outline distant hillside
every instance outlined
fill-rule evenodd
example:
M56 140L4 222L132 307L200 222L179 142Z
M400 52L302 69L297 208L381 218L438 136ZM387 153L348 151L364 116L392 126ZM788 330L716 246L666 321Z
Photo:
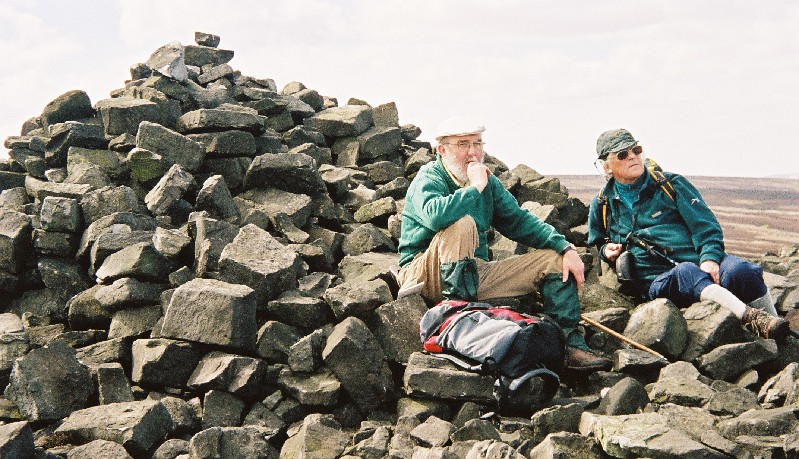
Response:
M772 179L782 179L799 180L799 172L795 172L793 173L789 173L779 174L767 177L767 178Z
M760 257L766 252L775 252L785 245L799 245L799 180L780 178L689 177L692 183L696 186L719 220L724 231L726 248L728 252L751 259ZM599 175L555 175L569 191L570 196L576 197L588 205L605 182Z

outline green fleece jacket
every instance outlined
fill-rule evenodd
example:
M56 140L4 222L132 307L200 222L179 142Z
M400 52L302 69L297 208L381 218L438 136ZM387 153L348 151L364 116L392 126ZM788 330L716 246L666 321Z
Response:
M722 229L716 218L694 186L684 177L673 173L663 172L675 190L675 200L670 199L652 177L645 171L646 176L639 197L632 210L622 202L616 191L614 179L610 179L600 194L608 197L607 220L607 229L603 223L602 206L599 202L599 195L593 199L589 211L589 235L588 244L596 246L604 260L603 248L608 242L623 243L631 231L636 235L670 249L669 257L678 262L691 262L697 265L708 259L719 263L725 255ZM642 247L627 245L635 260L635 275L639 282L639 287L645 291L657 276L673 267L670 263L657 256L648 254Z
M488 261L487 233L492 226L505 237L534 248L546 248L561 252L568 244L564 236L560 234L551 226L520 207L513 195L507 191L496 177L490 176L487 185L481 193L473 186L459 187L448 174L439 155L437 160L423 166L413 180L408 190L402 216L401 236L399 242L400 266L407 266L417 254L426 250L435 234L467 215L471 216L476 223L479 236L479 245L475 253L475 257Z

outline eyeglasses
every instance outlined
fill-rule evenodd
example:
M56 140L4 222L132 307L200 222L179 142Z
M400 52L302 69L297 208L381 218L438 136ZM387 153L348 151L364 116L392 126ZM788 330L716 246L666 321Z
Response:
M643 149L640 145L636 145L632 147L621 151L619 151L614 153L618 160L626 160L630 153L632 153L636 155L640 155L643 151Z
M461 153L469 151L470 147L474 147L478 151L482 151L483 147L484 147L485 143L481 141L470 142L470 141L463 140L455 143L446 143L445 145L455 146Z

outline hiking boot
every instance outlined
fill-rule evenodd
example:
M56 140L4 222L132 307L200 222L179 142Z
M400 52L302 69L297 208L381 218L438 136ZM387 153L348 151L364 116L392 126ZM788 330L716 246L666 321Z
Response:
M773 339L778 342L782 342L790 332L790 327L788 322L782 318L773 316L761 310L747 306L742 318L742 324L748 329L758 336L769 339Z
M612 362L606 358L598 356L592 353L576 347L567 346L566 367L570 369L583 370L601 370L608 369L612 366Z

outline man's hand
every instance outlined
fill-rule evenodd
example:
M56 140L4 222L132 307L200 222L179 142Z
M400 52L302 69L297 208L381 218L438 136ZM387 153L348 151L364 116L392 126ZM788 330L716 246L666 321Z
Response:
M490 171L486 165L475 161L474 161L467 164L467 175L470 185L475 186L480 193L488 185L488 176L490 175Z
M576 250L568 250L563 256L563 282L567 281L570 273L574 276L578 288L582 288L585 280L584 265L579 255Z
M624 245L618 243L614 243L610 242L612 243L608 243L604 246L603 253L606 259L611 262L616 260L621 253Z
M706 272L710 275L716 285L720 283L719 265L714 261L710 260L706 260L701 263L699 267L702 271Z

